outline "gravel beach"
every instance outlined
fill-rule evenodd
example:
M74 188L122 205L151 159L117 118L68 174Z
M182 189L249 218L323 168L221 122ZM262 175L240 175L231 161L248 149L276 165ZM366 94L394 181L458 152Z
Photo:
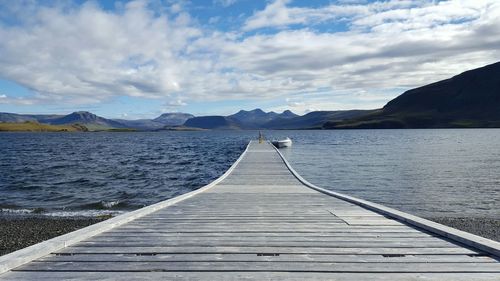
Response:
M443 217L437 217L433 218L426 218L436 222L442 224L483 237L500 242L500 218L477 218Z
M51 217L37 217L0 216L0 256L14 251L52 238L104 220L107 218L96 218L74 217L69 218Z
M104 220L107 218L86 218L76 217L72 218L31 217L0 217L0 256L14 251L43 241L72 231ZM493 240L500 241L500 219L482 218L458 218L441 217L437 218L427 218L433 221L465 231L488 238Z

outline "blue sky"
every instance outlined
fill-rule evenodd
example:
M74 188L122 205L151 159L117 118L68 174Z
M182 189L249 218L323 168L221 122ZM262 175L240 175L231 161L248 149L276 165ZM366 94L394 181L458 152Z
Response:
M197 115L228 114L244 109L258 108L277 111L289 109L300 114L315 110L369 109L382 107L386 102L408 89L450 77L466 70L496 62L500 56L500 3L495 0L451 0L447 1L419 0L381 1L347 0L327 1L273 0L269 1L235 0L175 1L171 0L131 1L73 1L69 0L39 1L22 0L18 1L0 0L0 112L67 114L79 110L87 110L106 117L135 119L154 117L164 112L188 112Z

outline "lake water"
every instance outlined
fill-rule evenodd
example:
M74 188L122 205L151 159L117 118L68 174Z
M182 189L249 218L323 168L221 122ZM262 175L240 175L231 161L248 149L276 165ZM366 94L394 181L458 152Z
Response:
M48 215L89 215L124 212L176 196L203 186L221 175L241 153L249 140L258 136L256 131L206 131L198 132L104 133L0 133L0 208L5 213L24 213L41 212ZM500 130L492 129L447 130L352 130L330 131L264 131L268 138L290 136L294 141L293 147L281 151L302 176L318 186L386 205L404 211L422 216L466 216L500 218Z
M294 136L295 143L292 149L284 150L284 154L298 172L315 185L385 205L414 214L431 217L448 216L458 217L462 216L500 218L500 129L447 129L439 130L363 130L317 131L313 133L314 138L310 138L308 132L297 132Z

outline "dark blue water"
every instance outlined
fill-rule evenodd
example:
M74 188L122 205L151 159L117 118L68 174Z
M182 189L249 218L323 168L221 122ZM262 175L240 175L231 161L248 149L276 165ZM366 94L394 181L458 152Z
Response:
M251 131L234 132L228 131L206 132L110 133L0 133L0 208L5 212L40 212L50 215L90 215L128 211L185 193L207 184L222 174L242 152L249 139L257 137L257 132ZM276 131L264 132L269 138L290 136L294 141L293 148L281 150L298 172L311 182L319 186L379 203L422 216L451 216L500 217L500 130L347 130L343 131Z
M138 208L194 190L210 182L219 176L236 160L247 144L251 133L239 132L154 132L149 133L0 133L0 208L7 212L40 212L58 215L89 215L119 212Z

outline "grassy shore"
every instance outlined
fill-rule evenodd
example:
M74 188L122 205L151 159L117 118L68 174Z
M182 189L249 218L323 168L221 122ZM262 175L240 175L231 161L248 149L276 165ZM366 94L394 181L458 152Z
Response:
M70 125L54 125L44 124L32 121L25 121L27 122L20 123L0 122L0 131L21 132L68 132L87 131L88 129L84 126L76 124Z

